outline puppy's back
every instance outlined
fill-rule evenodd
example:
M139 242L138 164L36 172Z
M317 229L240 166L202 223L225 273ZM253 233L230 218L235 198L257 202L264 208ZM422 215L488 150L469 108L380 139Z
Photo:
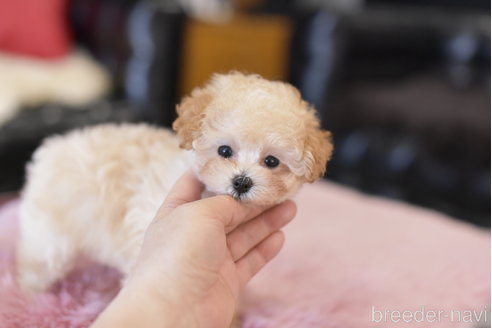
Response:
M27 169L27 180L23 193L23 204L33 202L45 209L51 208L54 214L65 208L70 208L71 212L90 203L97 203L100 211L108 213L115 206L121 211L131 196L144 184L151 184L153 178L158 183L165 168L172 166L174 161L178 162L184 158L184 154L179 149L176 137L169 131L144 125L112 125L108 124L74 131L65 135L52 137L45 140L35 153ZM157 165L161 166L160 172L151 172ZM71 218L53 218L67 221Z

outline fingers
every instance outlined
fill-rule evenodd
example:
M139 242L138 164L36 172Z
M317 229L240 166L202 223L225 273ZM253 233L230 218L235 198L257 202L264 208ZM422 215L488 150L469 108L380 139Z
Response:
M193 172L190 170L188 170L180 177L171 190L168 194L165 200L158 211L159 216L164 216L169 213L173 209L180 205L200 199L204 187Z
M296 211L295 203L291 201L287 201L264 212L257 217L242 225L230 233L227 237L227 243L233 260L236 261L246 254L249 250L259 243L268 236L279 230L294 218Z
M277 231L265 239L242 258L236 262L238 276L241 288L245 286L254 275L263 268L265 264L272 260L279 252L284 242L284 235L281 231Z
M200 206L200 212L209 217L219 220L224 226L227 234L241 224L257 216L265 210L266 208L247 206L235 200L231 196L223 195L219 195L196 202L197 206Z

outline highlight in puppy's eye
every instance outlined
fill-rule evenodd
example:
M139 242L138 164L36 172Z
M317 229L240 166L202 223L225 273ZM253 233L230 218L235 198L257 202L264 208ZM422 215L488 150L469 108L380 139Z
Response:
M218 148L218 152L219 156L226 158L228 158L232 156L233 154L233 152L230 146L224 145L223 145Z
M266 157L264 161L265 165L269 168L274 168L278 166L279 164L279 160L275 157L270 155Z

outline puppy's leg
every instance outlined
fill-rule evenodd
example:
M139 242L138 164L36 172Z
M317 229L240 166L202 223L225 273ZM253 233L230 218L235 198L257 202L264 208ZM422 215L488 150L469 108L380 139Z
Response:
M20 231L20 238L18 242L16 255L17 267L17 281L20 288L26 292L31 293L40 292L46 290L55 282L66 274L71 268L76 254L76 250L73 243L68 237L61 234L54 228L46 218L23 216L21 220Z
M165 197L158 195L159 201L151 202L147 199L143 200L129 200L128 203L135 203L140 204L139 207L134 208L118 221L117 229L108 232L107 235L111 236L111 243L104 244L111 248L106 248L102 252L100 247L94 247L96 244L89 245L88 251L90 256L98 261L109 265L119 270L123 274L122 281L123 285L127 277L133 269L139 255L143 242L146 230L154 217L161 200Z
M112 252L102 252L96 253L94 249L90 251L90 256L98 261L98 262L107 264L117 269L121 274L122 272L121 283L122 287L126 282L126 280L133 268L137 260L140 251L144 235L144 231L136 238L129 238L125 244L114 248Z

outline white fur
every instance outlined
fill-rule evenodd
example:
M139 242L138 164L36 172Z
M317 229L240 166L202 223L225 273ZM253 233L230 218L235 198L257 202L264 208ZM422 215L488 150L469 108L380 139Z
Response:
M158 129L143 125L103 126L73 132L68 135L50 138L36 152L28 171L28 182L24 190L21 208L21 237L18 250L20 284L27 290L43 290L69 270L76 255L82 252L99 261L114 266L127 273L133 264L141 244L144 232L167 193L176 180L191 164L189 152L179 149L175 135L166 130Z
M322 175L332 148L327 138L327 132L321 130L313 109L300 99L299 93L292 87L282 83L266 81L258 76L232 73L227 75L216 75L208 86L186 98L178 108L179 117L173 126L177 132L177 136L169 131L144 125L103 125L72 132L67 135L50 138L36 151L29 167L21 208L21 223L17 259L20 286L29 291L44 290L70 269L77 254L84 253L101 262L115 267L127 274L135 262L146 229L176 179L191 166L209 192L230 195L250 206L277 204L293 195L304 182L312 181ZM233 187L233 177L245 174L254 182L248 193L238 194ZM229 145L233 152L230 158L220 157L217 151L221 145ZM264 162L266 156L276 156L281 164L274 168L267 167ZM182 141L192 152L179 148Z

